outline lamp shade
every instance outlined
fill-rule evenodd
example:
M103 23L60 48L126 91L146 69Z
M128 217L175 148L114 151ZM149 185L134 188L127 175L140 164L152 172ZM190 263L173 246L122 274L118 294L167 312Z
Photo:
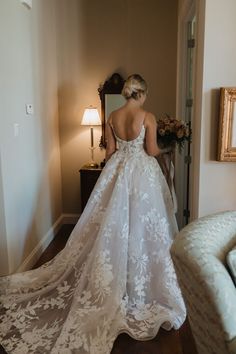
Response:
M81 125L87 125L92 126L97 125L101 125L101 122L99 114L97 108L90 107L85 109L82 120Z

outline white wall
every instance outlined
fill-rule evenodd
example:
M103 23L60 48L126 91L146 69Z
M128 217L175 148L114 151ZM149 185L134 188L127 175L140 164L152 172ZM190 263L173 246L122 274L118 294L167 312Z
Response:
M57 70L56 62L55 0L42 0L33 2L33 9L29 10L17 0L0 0L0 46L1 50L0 63L0 104L0 140L1 166L0 191L4 195L1 204L1 224L5 226L5 236L1 233L1 247L8 249L8 263L6 267L6 259L0 259L1 273L13 272L39 243L61 214L61 181L58 127ZM34 116L27 116L25 110L25 103L34 103ZM19 124L19 137L14 137L14 123Z
M133 73L140 73L147 80L149 87L148 98L145 107L159 116L164 113L175 114L176 89L177 16L178 0L139 0L135 1L117 0L59 0L57 5L58 15L58 60L60 132L62 167L62 178L63 210L67 213L78 213L80 209L80 195L79 170L89 159L89 128L80 126L84 108L91 104L100 108L100 101L97 90L100 83L104 82L111 74L118 71L124 78ZM97 148L95 152L96 161L100 162L104 157L104 152ZM97 146L101 133L101 129L96 127L96 142Z
M198 34L198 45L202 46L198 52L197 90L197 114L196 119L199 122L195 128L199 130L194 134L200 135L195 141L195 150L200 150L199 181L195 183L196 190L199 188L198 200L196 212L196 216L201 216L219 211L236 209L236 163L225 163L216 161L216 154L218 134L219 104L219 88L223 86L236 86L236 46L235 42L236 24L236 0L201 0L199 3L199 19L201 27ZM199 165L195 164L195 168Z

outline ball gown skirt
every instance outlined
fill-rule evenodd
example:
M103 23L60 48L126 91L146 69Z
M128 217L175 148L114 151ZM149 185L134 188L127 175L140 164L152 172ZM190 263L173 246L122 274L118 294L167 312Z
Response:
M160 327L167 329L178 329L185 320L186 312L169 252L174 236L178 232L171 196L165 179L155 158L147 155L144 149L145 129L143 125L138 138L128 142L117 138L119 148L108 161L99 178L82 215L71 234L64 249L51 260L37 269L0 278L0 342L7 353L22 354L110 354L115 338L124 331L137 340L147 340L155 337Z

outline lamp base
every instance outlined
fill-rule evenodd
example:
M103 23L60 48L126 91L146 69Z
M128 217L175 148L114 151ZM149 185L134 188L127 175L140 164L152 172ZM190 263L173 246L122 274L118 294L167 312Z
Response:
M97 163L93 161L91 162L86 164L85 167L88 168L98 168L99 167Z

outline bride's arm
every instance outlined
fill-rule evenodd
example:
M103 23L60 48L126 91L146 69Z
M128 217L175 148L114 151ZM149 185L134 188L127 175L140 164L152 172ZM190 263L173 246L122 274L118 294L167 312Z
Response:
M106 153L105 158L107 162L111 156L116 150L116 141L110 124L111 118L111 116L110 116L107 121L106 124Z
M160 149L157 144L157 123L155 117L152 113L147 113L145 119L144 124L146 129L145 142L145 149L148 155L153 156L158 156L165 153L172 151L171 147Z
M153 156L157 156L165 152L164 149L160 149L157 144L157 125L155 117L152 113L147 113L145 118L144 125L146 129L145 142L145 149L148 155Z

